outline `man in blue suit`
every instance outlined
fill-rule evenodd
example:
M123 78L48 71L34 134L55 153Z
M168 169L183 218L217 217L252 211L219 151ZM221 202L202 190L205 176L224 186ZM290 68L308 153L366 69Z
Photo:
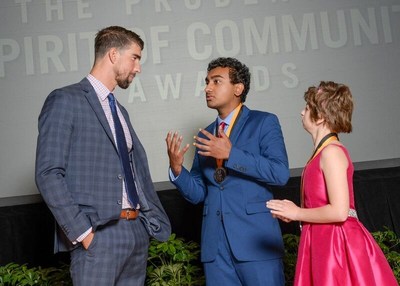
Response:
M98 32L95 39L95 62L88 76L78 83L55 90L47 97L39 117L39 132L37 146L36 171L36 182L39 190L58 223L55 251L71 251L71 273L74 285L122 285L144 285L149 241L150 236L163 241L168 239L171 230L169 220L153 187L145 151L132 126L126 109L117 102L111 93L118 87L126 89L141 70L140 60L144 42L136 33L117 26L111 26ZM130 189L136 196L136 200L131 200Z
M184 156L190 145L181 146L183 138L176 132L169 132L166 139L170 165L170 179L186 199L195 204L204 202L202 230L201 257L204 267L207 285L248 285L253 286L284 285L284 278L282 258L283 254L283 242L278 222L264 205L272 196L269 185L285 185L289 177L288 160L283 137L278 119L274 114L249 109L243 105L250 87L250 72L246 66L234 58L219 58L209 62L205 88L207 107L218 110L218 118L195 137L196 152L190 173L183 165Z

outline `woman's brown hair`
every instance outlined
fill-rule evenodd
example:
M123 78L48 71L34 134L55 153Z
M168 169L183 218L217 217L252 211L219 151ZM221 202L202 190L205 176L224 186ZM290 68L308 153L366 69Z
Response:
M304 95L304 98L310 111L310 117L313 122L317 121L319 119L323 119L332 132L339 133L350 133L352 130L352 123L351 123L353 108L353 100L352 95L348 86L330 81L321 81L318 87L313 86L308 88Z

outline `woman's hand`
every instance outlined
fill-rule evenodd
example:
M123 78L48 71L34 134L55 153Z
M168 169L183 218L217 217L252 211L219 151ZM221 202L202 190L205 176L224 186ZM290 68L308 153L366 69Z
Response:
M301 208L295 205L292 201L288 200L284 199L286 200L271 200L266 202L266 207L270 209L273 216L286 222L294 221L299 220L298 216Z

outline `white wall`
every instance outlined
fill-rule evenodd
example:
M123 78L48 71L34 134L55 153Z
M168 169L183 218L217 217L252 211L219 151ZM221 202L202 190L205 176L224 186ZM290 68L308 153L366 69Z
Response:
M249 108L269 111L278 114L284 132L291 168L301 168L311 153L311 140L301 127L300 112L304 105L303 94L308 86L316 84L321 80L332 80L350 85L355 99L354 133L340 137L348 147L355 162L400 158L400 123L399 119L400 101L400 2L396 0L338 0L334 1L288 0L128 0L111 1L105 0L0 0L0 198L37 194L33 178L37 130L37 118L45 98L55 88L79 81L90 71L93 60L93 38L98 29L111 25L121 25L140 33L145 41L142 72L128 90L118 90L115 95L128 109L134 126L147 151L154 182L167 181L167 158L164 138L169 130L177 130L185 135L185 143L190 143L197 130L215 119L216 111L207 109L203 94L205 72L208 62L215 57L224 56L237 57L252 69L252 86L246 103ZM187 154L185 165L190 168L193 153L193 149Z

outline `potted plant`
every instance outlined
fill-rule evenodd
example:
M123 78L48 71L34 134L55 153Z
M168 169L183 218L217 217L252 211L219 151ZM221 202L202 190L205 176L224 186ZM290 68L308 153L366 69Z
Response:
M399 284L400 284L400 251L399 253L400 247L400 238L391 230L385 227L385 231L379 231L371 233L374 238L382 250Z
M59 268L53 267L46 268L36 267L29 268L26 264L21 265L14 263L10 263L4 266L0 266L0 286L22 286L29 285L52 286L72 286L72 282L69 273L69 265L63 265Z
M159 242L155 240L151 240L149 250L146 285L151 286L162 286L205 285L203 272L198 259L200 251L199 245L193 241L186 242L181 238L177 238L176 234L172 234L167 242Z

